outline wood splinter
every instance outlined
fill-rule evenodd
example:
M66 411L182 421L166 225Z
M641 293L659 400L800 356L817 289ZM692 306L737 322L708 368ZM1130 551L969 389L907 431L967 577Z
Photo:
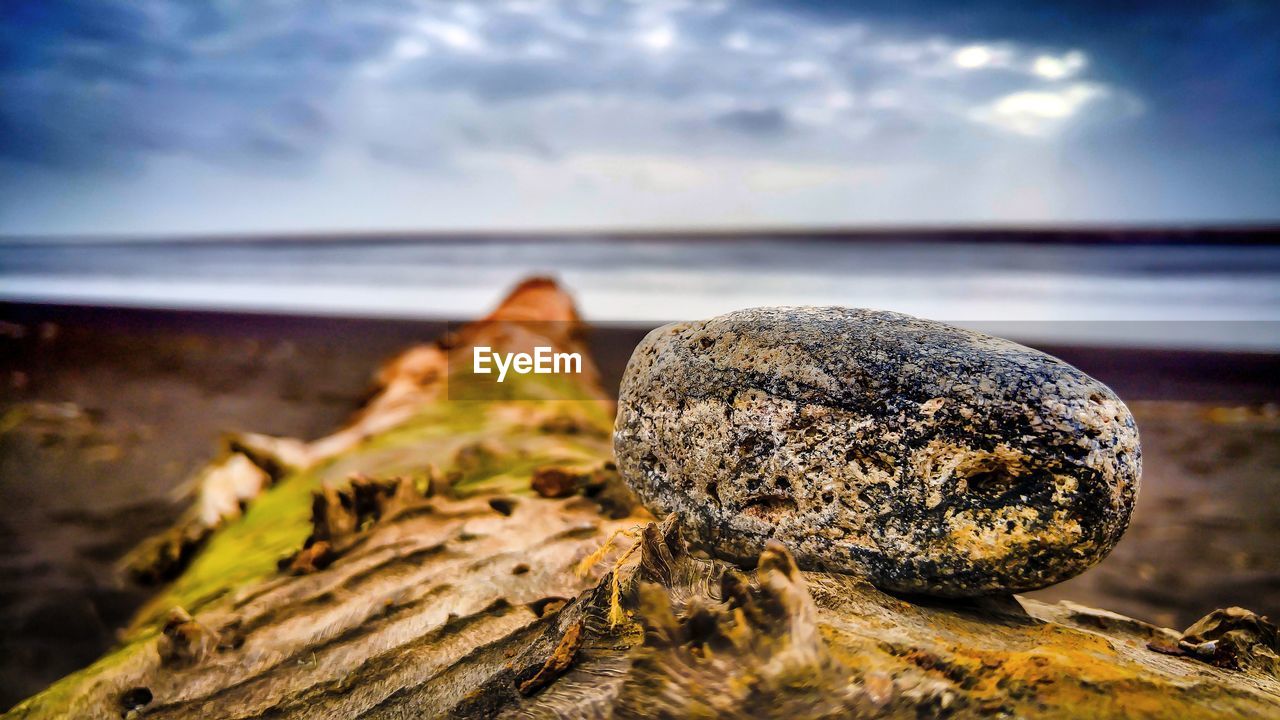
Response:
M582 644L582 624L578 622L570 626L558 645L534 676L520 683L518 687L519 691L522 695L528 696L547 686L570 668Z

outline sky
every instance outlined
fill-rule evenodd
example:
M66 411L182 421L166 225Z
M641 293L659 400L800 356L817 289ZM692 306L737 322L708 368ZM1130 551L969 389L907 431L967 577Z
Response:
M1188 224L1273 222L1280 218L1280 3L1235 1L1083 2L873 0L859 3L577 0L467 2L236 0L9 1L0 16L0 235L151 235L402 230L938 225Z

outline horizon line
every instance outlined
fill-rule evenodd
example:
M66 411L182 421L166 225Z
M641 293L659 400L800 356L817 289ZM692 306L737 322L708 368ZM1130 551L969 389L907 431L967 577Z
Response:
M902 242L1024 243L1066 245L1280 245L1280 221L1202 223L1080 223L1056 225L1042 224L934 224L725 226L696 226L661 228L632 227L506 228L320 230L228 232L0 234L0 245L92 245L96 246L154 244L321 244L351 242L374 244L406 244L440 242L657 241L800 240L860 243L887 239Z

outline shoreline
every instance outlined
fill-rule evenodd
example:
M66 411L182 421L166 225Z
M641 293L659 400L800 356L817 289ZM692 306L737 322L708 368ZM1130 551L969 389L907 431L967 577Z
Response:
M442 321L466 318L524 278L545 275L571 288L585 320L599 327L652 327L672 320L713 316L741 308L768 305L846 306L894 311L1017 339L1031 345L1169 348L1280 353L1280 244L1228 245L1056 244L948 242L924 235L899 243L881 239L843 243L800 237L792 239L732 236L696 242L662 241L594 242L550 236L532 241L374 243L334 236L333 241L314 243L149 242L111 245L46 243L1 247L0 303L189 310L364 320ZM1244 236L1262 240L1272 235L1253 233Z
M45 323L82 325L121 334L192 332L217 337L306 342L341 336L361 345L347 350L367 359L370 377L382 359L412 343L433 340L467 318L416 319L226 310L115 307L72 304L0 302L0 321L33 327ZM1163 349L1144 346L1129 347L1039 342L1011 333L1006 337L1066 361L1105 383L1125 399L1205 403L1229 405L1256 405L1280 402L1280 387L1273 379L1280 376L1280 352L1249 350ZM605 389L614 395L632 348L652 329L663 323L608 322L591 324L587 342L600 370Z

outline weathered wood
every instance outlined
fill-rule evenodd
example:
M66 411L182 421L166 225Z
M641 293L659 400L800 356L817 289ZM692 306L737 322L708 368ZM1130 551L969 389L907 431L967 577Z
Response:
M1195 654L1209 638L1180 651L1181 635L1102 611L1009 598L968 602L919 601L888 596L852 576L799 572L784 547L769 546L752 574L689 551L675 517L656 522L632 503L609 462L612 407L589 369L579 380L525 375L497 397L471 388L460 361L476 343L514 351L538 344L582 352L576 314L564 293L546 280L523 284L495 313L440 344L411 349L383 369L380 393L350 426L313 444L252 436L234 438L209 474L201 506L175 532L134 555L135 574L145 577L148 561L164 564L152 577L174 577L139 614L116 650L11 710L10 717L284 718L519 717L915 717L925 715L1051 717L1274 717L1280 710L1280 685L1253 620L1232 637L1257 651L1258 661L1220 668Z

